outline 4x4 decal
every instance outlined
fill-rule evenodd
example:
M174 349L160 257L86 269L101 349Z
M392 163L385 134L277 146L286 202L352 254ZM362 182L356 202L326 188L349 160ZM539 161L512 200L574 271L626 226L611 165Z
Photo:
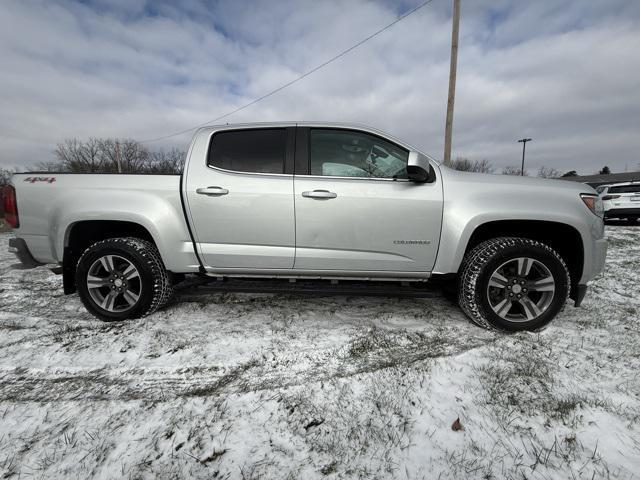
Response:
M45 182L50 184L56 181L56 177L28 177L23 180L26 182L32 183L41 182Z

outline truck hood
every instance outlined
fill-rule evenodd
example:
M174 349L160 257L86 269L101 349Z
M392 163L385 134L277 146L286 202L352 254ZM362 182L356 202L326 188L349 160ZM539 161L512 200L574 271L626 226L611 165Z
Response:
M473 185L473 188L479 189L502 190L517 191L520 187L524 193L533 190L547 191L552 190L565 192L570 191L581 193L597 194L593 188L586 184L566 180L556 179L546 179L534 177L479 173L457 171L442 165L439 166L442 175L445 180L445 189L447 182L452 182Z

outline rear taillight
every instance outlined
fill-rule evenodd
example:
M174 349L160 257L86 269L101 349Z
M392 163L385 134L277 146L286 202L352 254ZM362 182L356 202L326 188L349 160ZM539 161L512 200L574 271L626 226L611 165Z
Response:
M19 228L19 221L16 198L15 187L8 185L3 188L4 212L5 220L11 228Z
M603 202L604 201L611 200L618 198L620 198L620 195L606 195L602 197Z
M580 196L585 205L588 207L591 212L600 217L603 217L604 213L602 202L600 197L594 194L581 194Z

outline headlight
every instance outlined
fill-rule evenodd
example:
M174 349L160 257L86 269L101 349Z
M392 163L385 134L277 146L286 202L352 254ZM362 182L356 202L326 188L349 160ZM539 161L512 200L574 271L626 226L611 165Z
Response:
M604 215L604 211L602 202L601 198L597 195L591 194L580 194L582 200L592 213L602 218Z

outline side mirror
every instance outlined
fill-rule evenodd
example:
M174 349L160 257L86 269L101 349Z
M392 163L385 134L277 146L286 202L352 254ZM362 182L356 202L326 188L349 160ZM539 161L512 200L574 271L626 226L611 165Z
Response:
M408 158L407 169L408 178L413 181L419 183L433 183L436 179L435 171L426 156L416 151L411 151Z

